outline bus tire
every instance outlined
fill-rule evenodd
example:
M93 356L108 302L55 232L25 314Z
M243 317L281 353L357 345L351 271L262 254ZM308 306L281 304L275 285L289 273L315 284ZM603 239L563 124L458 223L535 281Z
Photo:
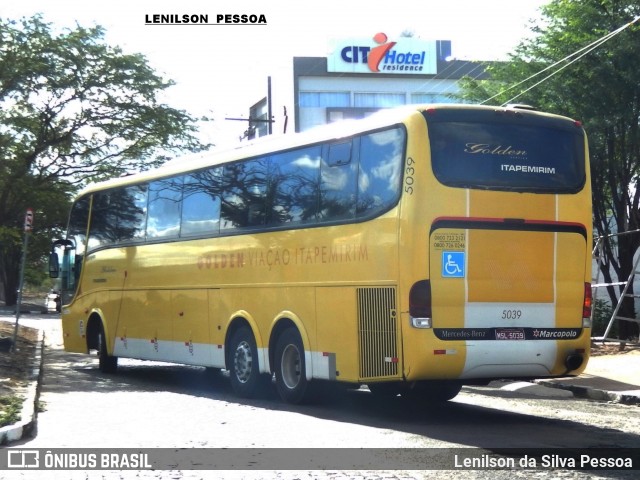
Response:
M432 380L416 382L403 392L402 396L412 401L431 403L441 403L453 399L461 391L462 385L460 382L453 380Z
M306 368L304 347L299 332L293 328L287 328L279 337L276 344L275 357L275 370L276 388L281 398L287 403L296 404L302 403L308 399L310 388L310 383L306 377Z
M106 338L103 325L99 327L97 343L98 345L98 362L99 370L103 373L116 373L117 369L118 361L118 357L112 356L108 354Z
M256 342L250 328L243 326L234 332L230 340L229 347L229 363L228 367L232 389L238 395L245 398L254 398L261 392L266 383L267 376L260 374Z

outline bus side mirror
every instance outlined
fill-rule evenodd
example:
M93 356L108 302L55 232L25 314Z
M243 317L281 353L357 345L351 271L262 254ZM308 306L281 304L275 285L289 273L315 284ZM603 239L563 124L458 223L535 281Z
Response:
M49 262L49 274L50 278L58 278L59 276L60 270L59 261L57 253L54 251L50 253Z

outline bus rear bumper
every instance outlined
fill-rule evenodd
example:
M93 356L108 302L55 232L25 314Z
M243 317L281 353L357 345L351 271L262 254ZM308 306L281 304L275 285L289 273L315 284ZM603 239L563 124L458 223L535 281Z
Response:
M564 341L560 340L522 340L518 341L487 340L483 341L449 342L442 348L436 348L426 353L419 365L413 365L405 371L405 378L410 381L426 379L458 379L463 380L517 378L542 378L562 376L576 376L584 371L589 357L589 345L585 346L581 340Z
M468 344L466 349L465 364L459 378L494 378L527 377L537 378L564 375L576 375L582 372L586 366L588 355L583 348L580 348L573 342L551 340L547 341L505 341L497 340Z

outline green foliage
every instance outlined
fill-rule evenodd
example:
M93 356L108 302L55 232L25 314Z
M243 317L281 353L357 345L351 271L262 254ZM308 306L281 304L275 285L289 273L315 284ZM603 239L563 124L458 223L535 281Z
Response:
M19 421L21 412L23 399L21 397L13 395L0 395L0 428L9 425L11 425Z
M601 300L596 300L593 307L592 335L598 337L604 334L609 323L613 312L613 309L607 301ZM609 331L609 337L612 338L617 334L617 322L614 322L611 333Z
M143 55L126 53L105 43L103 29L99 27L85 28L78 25L75 29L56 32L39 16L18 21L0 19L0 279L8 305L15 301L23 234L22 225L25 209L30 206L35 212L35 226L29 246L29 266L26 277L38 282L34 269L41 269L51 238L60 232L65 224L71 197L83 183L144 170L162 164L169 155L183 151L197 151L210 147L200 143L195 136L197 120L185 112L170 107L158 101L158 95L174 83L157 75L149 66Z
M0 102L4 106L1 118L3 127L0 131L0 151L5 159L22 167L14 176L30 172L39 177L72 179L76 182L87 179L94 180L124 174L158 165L166 159L166 152L203 149L195 137L195 118L158 102L157 95L174 83L155 74L141 54L125 54L118 48L104 44L104 30L100 27L85 28L81 27L55 35L48 24L38 16L21 21L0 21Z

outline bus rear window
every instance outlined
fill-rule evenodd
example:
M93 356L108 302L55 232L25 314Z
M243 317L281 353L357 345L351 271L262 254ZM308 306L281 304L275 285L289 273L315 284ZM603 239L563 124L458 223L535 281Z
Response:
M585 156L583 130L570 122L559 122L554 120L552 125L545 125L546 118L535 118L531 121L517 119L481 122L455 121L428 121L433 171L438 180L443 184L456 187L531 192L570 193L579 191L585 184Z

